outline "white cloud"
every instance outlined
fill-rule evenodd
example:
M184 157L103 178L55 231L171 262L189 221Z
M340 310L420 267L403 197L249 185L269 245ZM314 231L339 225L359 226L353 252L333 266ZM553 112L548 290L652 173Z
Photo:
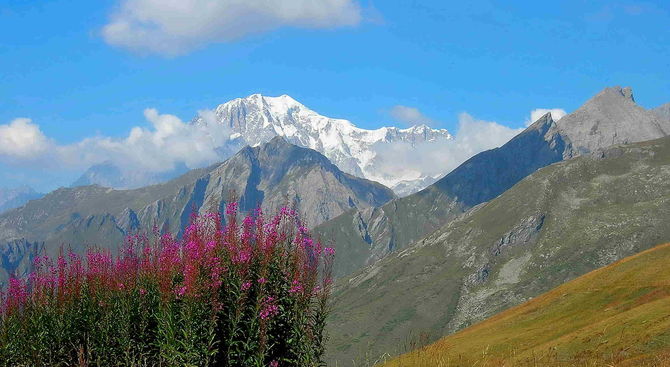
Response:
M417 125L421 124L432 125L436 122L430 118L426 116L420 111L416 108L407 106L397 105L392 107L390 111L391 116L397 121L409 125Z
M148 125L133 127L125 137L117 138L102 136L93 136L71 144L58 145L42 133L39 126L26 119L17 119L6 125L0 125L0 161L26 169L50 168L55 172L68 171L77 172L103 162L111 162L126 174L168 173L182 166L191 169L217 162L235 153L242 142L229 144L230 130L217 123L215 113L209 110L199 111L199 115L205 120L206 124L189 124L171 114L160 114L156 109L145 109L144 114ZM452 140L440 140L414 145L402 142L378 144L373 148L377 154L373 162L375 172L382 173L378 179L385 178L395 181L412 180L427 176L434 177L444 175L472 156L482 151L500 146L523 130L513 129L494 122L478 120L464 112L459 117L459 128Z
M557 121L561 118L567 114L565 110L559 108L549 109L538 108L531 111L529 120L526 121L526 126L529 126L535 122L547 113L550 112L553 120Z
M127 137L121 139L101 136L87 138L69 145L57 145L43 135L38 126L27 119L17 119L6 125L0 125L0 158L9 164L20 165L29 161L33 164L49 167L76 169L82 169L98 163L110 162L127 171L137 170L160 173L173 170L177 164L182 164L191 169L215 162L221 159L217 149L229 139L230 131L215 123L204 125L192 125L184 122L174 115L160 114L154 109L145 109L144 115L151 127L133 127ZM212 111L199 111L200 115L207 121L214 118Z
M459 129L452 140L442 140L420 144L415 146L405 142L387 143L375 146L377 157L374 163L376 167L380 169L383 175L390 177L401 177L408 180L421 178L425 174L434 177L446 174L471 157L479 152L501 146L524 129L513 129L493 122L478 120L466 113L461 113L459 117Z
M122 0L117 11L111 15L109 23L103 27L102 34L107 43L142 53L156 53L171 56L185 53L208 43L232 41L250 35L269 31L286 26L308 28L329 28L358 25L362 18L360 5L354 0L167 0Z
M0 125L0 156L5 156L11 159L31 159L39 156L50 148L51 143L37 125L33 124L31 120L26 118L16 118L8 124Z

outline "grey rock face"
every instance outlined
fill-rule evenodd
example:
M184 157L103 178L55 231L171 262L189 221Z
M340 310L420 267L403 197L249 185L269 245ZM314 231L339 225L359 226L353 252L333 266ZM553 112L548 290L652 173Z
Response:
M656 108L651 111L657 115L658 117L667 121L670 121L670 102Z
M591 152L615 144L625 144L650 140L670 135L670 120L661 119L654 113L643 108L635 103L631 88L611 87L604 90L599 93L573 113L565 116L557 122L560 133L571 141L575 152L579 154Z
M316 151L295 146L278 137L258 147L247 147L225 162L206 168L191 171L180 177L162 184L133 190L115 190L98 186L89 186L59 189L19 209L15 209L0 216L0 253L18 240L24 240L28 243L43 242L45 251L53 255L61 245L69 246L78 252L90 244L115 249L123 242L123 237L140 229L149 230L155 225L164 230L179 233L188 223L192 211L207 212L222 210L233 194L238 195L243 211L253 210L259 206L269 213L285 205L293 206L304 215L308 226L312 226L335 217L347 210L381 205L395 197L392 191L380 184L343 173L325 157Z

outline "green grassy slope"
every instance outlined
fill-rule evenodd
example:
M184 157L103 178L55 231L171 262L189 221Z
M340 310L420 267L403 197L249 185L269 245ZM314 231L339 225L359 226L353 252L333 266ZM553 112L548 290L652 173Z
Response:
M336 283L334 311L330 320L330 343L328 351L331 363L341 366L353 365L352 361L363 355L370 355L373 360L383 354L395 355L405 351L399 348L411 334L428 333L433 340L469 326L510 307L514 306L588 272L670 240L670 137L654 141L611 148L601 154L582 157L548 166L531 175L497 198L476 208L403 251L394 254Z
M501 313L428 346L401 356L384 365L388 367L415 366L487 366L614 365L621 366L670 365L670 243L648 250L582 276L530 301Z

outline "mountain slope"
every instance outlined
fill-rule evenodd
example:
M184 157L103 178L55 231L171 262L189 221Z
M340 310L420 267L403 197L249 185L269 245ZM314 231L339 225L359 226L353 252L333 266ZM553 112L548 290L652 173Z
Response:
M657 116L668 121L670 121L670 103L666 103L666 104L660 106L652 110Z
M177 233L183 229L194 209L203 212L220 210L234 193L238 195L242 211L253 210L260 204L264 210L273 211L284 205L292 205L303 214L310 226L332 218L351 208L381 205L394 197L393 191L381 185L343 173L318 152L290 144L279 137L255 148L247 147L223 163L192 171L168 183L132 190L116 190L95 186L59 189L38 200L31 201L25 207L8 212L0 217L0 252L12 245L15 249L10 253L30 256L29 248L33 250L42 246L49 251L57 251L61 244L70 245L77 250L91 244L112 248L122 243L124 236L140 229L149 230L154 226ZM6 279L7 273L17 270L23 272L27 263L13 255L13 260L7 262L0 280ZM19 270L9 265L20 264Z
M14 189L6 189L0 188L0 213L7 211L7 210L19 207L23 205L30 200L36 199L42 197L43 195L35 191L30 187L26 186L22 186Z
M334 310L331 320L331 358L345 363L364 349L374 354L395 353L395 349L410 332L428 332L434 337L457 331L499 311L520 303L582 274L670 239L670 137L650 142L612 147L597 153L554 164L535 172L492 201L476 207L405 250L394 254L337 283Z
M129 171L123 170L111 162L104 162L104 163L93 165L82 174L71 186L74 187L92 185L96 185L118 189L133 189L165 182L181 175L188 171L188 168L183 164L168 172L158 173L136 170Z
M407 129L399 129L395 127L384 127L374 130L361 129L353 125L350 121L330 118L320 115L288 96L270 97L255 94L245 98L239 98L218 106L214 112L214 120L199 116L193 119L192 123L198 125L215 124L232 133L232 144L238 144L256 146L266 142L276 136L284 136L290 143L319 151L327 157L344 172L379 182L389 187L401 184L404 191L416 189L415 185L422 185L427 178L426 174L410 167L402 172L382 173L378 166L384 157L377 152L378 146L398 142L404 142L413 145L442 140L448 140L452 138L448 131L443 129L432 129L424 125L415 126Z
M402 356L383 366L440 366L440 361L459 361L460 365L545 365L590 365L594 362L601 364L624 366L658 365L657 356L665 354L665 362L670 363L670 270L670 243L648 250L587 274L558 287L519 306L512 308L417 351ZM456 365L444 362L443 366Z
M316 232L331 240L338 246L336 274L341 276L383 258L395 250L402 249L454 219L470 208L493 199L539 168L578 155L601 149L616 143L630 143L666 136L669 129L653 113L635 105L630 88L613 87L604 89L577 110L555 123L548 113L503 146L476 155L427 188L412 195L395 200L380 208L351 211L318 227ZM588 130L587 138L580 137L583 130Z

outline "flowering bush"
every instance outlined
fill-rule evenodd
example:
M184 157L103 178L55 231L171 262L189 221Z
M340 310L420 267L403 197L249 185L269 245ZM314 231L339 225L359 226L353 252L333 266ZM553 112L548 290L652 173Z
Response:
M0 363L13 366L114 366L321 366L324 349L324 330L331 279L330 274L334 252L314 241L293 210L284 209L268 221L259 210L238 221L237 204L227 205L225 227L219 214L193 216L181 239L177 241L172 235L135 236L129 237L117 257L104 250L90 250L82 256L73 253L63 254L54 261L46 257L35 258L35 271L26 279L10 279L7 289L1 295L0 346Z

